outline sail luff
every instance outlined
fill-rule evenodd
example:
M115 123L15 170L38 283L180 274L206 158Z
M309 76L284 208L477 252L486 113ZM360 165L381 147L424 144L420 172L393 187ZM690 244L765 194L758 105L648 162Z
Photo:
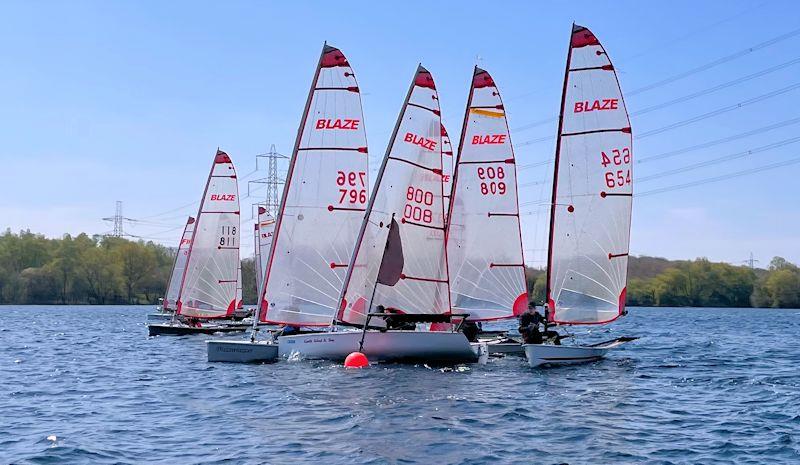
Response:
M320 56L308 94L301 121L298 129L285 183L284 183L279 212L276 222L273 238L273 244L277 242L280 234L284 211L293 174L295 169L302 133L305 127L309 111L311 105L315 86L320 73L322 61L327 43L324 43ZM264 298L274 257L275 247L271 247L267 264L264 280L264 284L259 297L257 306L260 310L258 313L265 317L266 308Z
M554 321L554 315L551 315L554 309L551 305L551 293L552 265L554 234L555 216L557 193L558 174L560 161L561 145L561 135L563 131L563 124L568 82L572 53L572 32L576 26L573 21L571 28L567 57L565 67L558 126L557 131L556 150L555 148L553 183L550 207L550 226L549 230L546 274L545 309L545 321Z

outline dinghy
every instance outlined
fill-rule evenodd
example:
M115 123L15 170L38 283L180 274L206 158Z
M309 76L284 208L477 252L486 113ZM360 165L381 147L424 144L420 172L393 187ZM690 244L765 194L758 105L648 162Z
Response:
M368 154L360 91L352 68L340 50L326 44L323 48L311 86L292 155L275 228L272 246L267 254L263 285L259 291L259 323L289 325L295 327L328 327L334 316L345 275L367 204L368 177ZM214 352L217 360L236 362L274 360L278 354L278 347L271 340L257 341L255 330L249 341L213 341L208 344L209 361Z
M504 107L498 88L488 72L475 66L456 161L447 235L447 256L451 272L451 285L450 289L453 311L469 314L469 321L482 322L514 318L526 310L528 299L518 202L516 164ZM503 337L487 340L490 353L515 353L522 356L523 352L520 342Z
M557 325L606 324L625 314L625 305L632 202L632 133L628 115L615 71L604 48L593 34L585 27L573 25L566 67L556 149L551 212L547 277L547 301L546 322ZM537 344L523 345L530 366L570 364L597 360L608 351L635 338L619 338L599 344L568 346Z
M217 150L196 219L177 296L175 317L167 324L148 324L149 335L204 334L220 332L245 331L248 325L228 325L200 322L206 320L231 318L241 300L238 296L240 263L239 258L240 218L237 178L235 169L228 154ZM183 319L192 319L192 325L183 323Z
M451 323L449 282L445 244L445 203L442 173L442 131L438 96L432 75L420 65L412 81L379 172L347 271L334 321L336 331L278 338L281 356L343 360L352 352L360 349L375 361L409 360L447 362L475 361L477 356L463 333L450 331L412 331L387 328L389 319L396 317L394 323L408 327L437 323ZM393 312L379 312L378 305ZM356 327L361 330L341 330L347 327Z
M195 218L189 216L181 237L166 289L165 297L162 300L161 311L157 313L148 314L147 321L167 321L172 319L176 307L181 281L187 260L189 247L194 229Z

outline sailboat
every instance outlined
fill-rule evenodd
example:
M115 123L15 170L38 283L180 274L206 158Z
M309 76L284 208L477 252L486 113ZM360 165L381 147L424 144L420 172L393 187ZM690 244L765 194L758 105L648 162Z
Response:
M318 62L290 161L272 244L267 256L263 283L260 290L258 319L260 323L286 325L293 328L329 326L334 314L367 203L368 177L368 153L359 88L352 68L340 49L325 44ZM249 341L211 341L208 345L208 361L254 362L275 360L279 347L270 340L256 341L254 331Z
M148 325L149 336L242 331L246 329L246 325L199 324L199 320L230 318L236 309L240 298L238 298L240 217L237 179L235 169L228 155L218 150L215 156L196 218L180 283L175 306L175 315L170 323ZM191 319L197 323L192 325L184 324L182 319Z
M453 311L469 314L469 321L482 322L514 318L526 310L528 299L518 202L516 164L503 102L494 80L488 72L475 66L468 99L456 162L448 234L447 251L451 274L451 296ZM523 352L520 344L500 336L488 343L489 353Z
M353 326L360 330L341 330L305 335L282 336L278 338L281 356L343 360L352 352L359 350L375 361L411 360L455 362L476 360L477 356L463 333L452 331L412 331L395 329L397 325L414 328L417 324L451 322L449 281L445 243L445 204L442 174L442 128L437 90L430 72L420 65L415 73L381 166L346 274L337 311L333 318L334 330Z
M165 296L162 300L161 312L157 313L148 314L147 321L162 321L171 319L172 315L175 311L182 277L186 264L188 255L188 251L194 229L195 218L190 216L183 230L176 255L171 271L169 280L167 284Z
M593 33L584 27L573 24L566 66L556 148L551 211L547 279L546 322L558 325L596 325L610 323L625 314L625 306L632 203L632 134L630 122L614 67L605 50ZM598 360L609 350L636 338L622 337L592 345L577 345L527 344L523 346L530 366L569 364Z
M261 295L261 287L266 269L266 260L263 259L265 254L268 257L274 233L275 221L270 212L264 206L258 206L258 212L257 223L255 223L254 234L255 256L255 271L257 295Z

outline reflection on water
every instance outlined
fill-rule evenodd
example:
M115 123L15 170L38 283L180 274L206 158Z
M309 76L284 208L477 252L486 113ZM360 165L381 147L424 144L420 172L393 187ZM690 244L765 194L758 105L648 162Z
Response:
M412 463L800 463L800 321L797 310L713 309L631 309L629 317L606 328L576 329L580 340L599 340L626 334L643 337L595 364L562 368L532 369L520 358L491 359L488 364L450 368L388 365L353 372L333 363L301 361L256 366L206 363L204 336L146 338L145 307L0 307L0 412L0 463Z

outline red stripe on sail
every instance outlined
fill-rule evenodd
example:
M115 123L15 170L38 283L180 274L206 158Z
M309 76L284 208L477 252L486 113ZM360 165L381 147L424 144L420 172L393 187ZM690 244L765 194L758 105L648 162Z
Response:
M476 67L473 79L473 87L475 88L496 87L495 83L492 78L487 71L477 68Z
M598 40L591 31L584 27L575 25L573 29L571 44L573 48L578 48L586 46L596 45L600 45Z
M340 50L326 45L325 50L320 62L320 68L328 68L342 66L349 66L348 61Z

